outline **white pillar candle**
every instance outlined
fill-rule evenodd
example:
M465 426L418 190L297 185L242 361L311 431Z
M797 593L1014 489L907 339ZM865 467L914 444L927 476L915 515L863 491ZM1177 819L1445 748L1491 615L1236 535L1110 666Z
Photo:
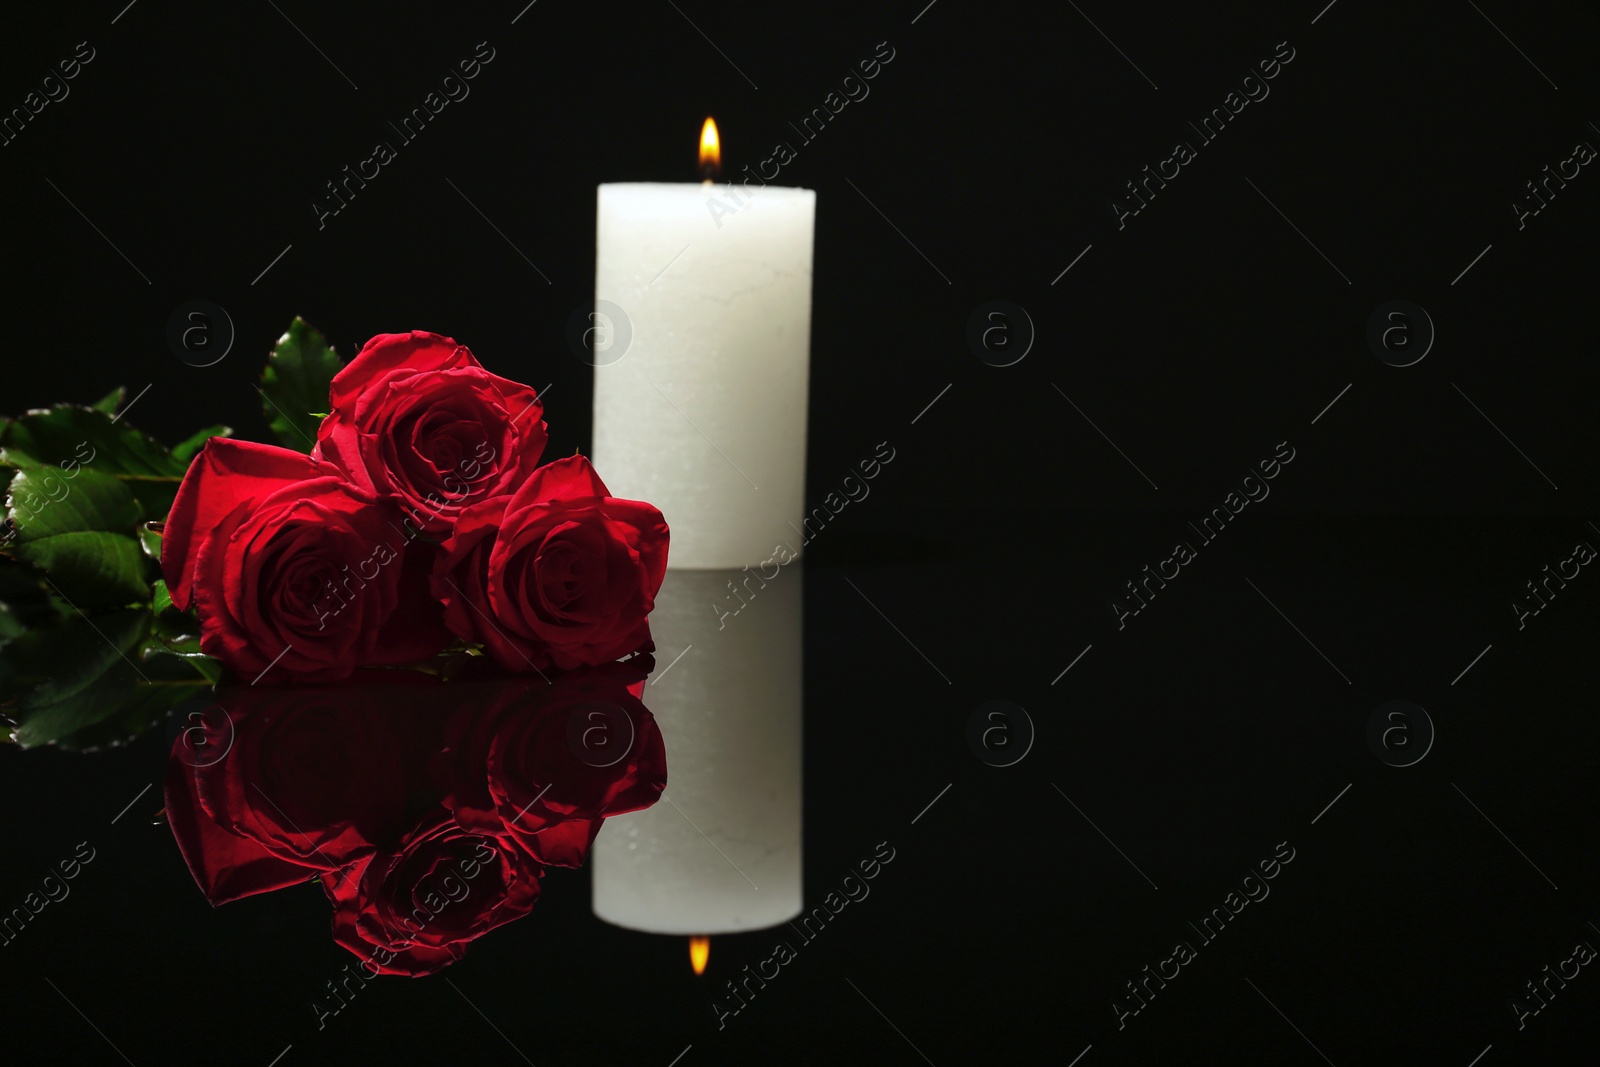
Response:
M703 184L603 184L598 189L596 299L620 308L627 322L613 322L612 343L631 330L627 349L615 363L596 357L592 458L614 496L649 501L662 511L672 531L668 565L678 568L739 568L766 560L780 541L793 541L803 516L815 192L751 184L747 187Z
M811 190L742 184L609 184L598 187L596 304L613 322L606 353L596 352L592 457L614 496L651 501L670 526L669 570L650 621L661 669L643 697L660 724L668 753L666 797L650 809L609 819L593 849L593 911L607 922L651 933L701 935L767 928L792 919L801 909L801 571L791 563L769 582L740 570L772 558L777 545L796 546L803 520L815 194ZM702 135L702 163L717 164L715 126L708 120ZM728 589L737 582L749 605Z
M669 570L651 619L658 663L672 670L646 684L643 699L659 723L667 751L668 782L664 798L648 809L607 819L591 850L593 911L599 918L619 926L657 934L704 935L763 929L794 919L802 907L801 822L802 563L785 566L765 587L740 571ZM747 580L754 597L722 630L711 605L733 599L726 589L729 579Z

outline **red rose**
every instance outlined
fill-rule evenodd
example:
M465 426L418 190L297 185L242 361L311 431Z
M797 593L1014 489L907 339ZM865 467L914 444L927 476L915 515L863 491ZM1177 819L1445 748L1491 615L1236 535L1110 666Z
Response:
M460 511L473 503L514 490L536 468L547 439L542 406L534 389L488 373L465 347L437 334L416 332L375 336L331 381L329 414L321 423L314 455L331 463L362 487L397 497L416 529L442 535L449 531Z
M449 641L427 587L432 546L406 538L398 506L347 482L326 465L287 449L224 438L211 438L184 477L165 526L161 563L174 604L182 611L194 603L201 622L201 649L245 677L255 678L274 665L305 679L330 680L344 677L357 666L393 665L426 658Z
M433 973L461 958L471 940L531 910L539 894L539 867L512 842L469 832L460 828L445 810L436 808L392 850L379 852L347 871L324 874L323 886L334 907L334 941L361 958L368 972L417 976Z
M445 604L445 624L462 639L482 642L495 661L511 671L602 664L651 646L647 618L666 570L669 530L660 512L648 503L613 498L586 458L577 455L540 467L512 493L463 508L431 576L434 595Z

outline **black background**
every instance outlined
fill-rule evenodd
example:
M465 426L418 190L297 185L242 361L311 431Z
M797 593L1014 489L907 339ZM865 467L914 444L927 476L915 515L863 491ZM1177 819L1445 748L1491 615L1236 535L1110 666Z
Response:
M534 915L485 939L443 977L376 982L318 1032L311 1002L345 962L314 886L208 909L155 812L156 791L110 822L165 764L159 731L112 753L0 752L6 910L85 839L101 856L0 955L5 1062L158 1063L350 1062L617 1063L1067 1063L1240 1063L1472 1062L1593 1062L1600 981L1589 966L1519 1032L1510 1001L1581 939L1600 946L1600 878L1594 846L1596 592L1588 568L1521 631L1509 602L1596 530L1596 365L1589 311L1600 180L1588 166L1519 231L1512 199L1581 141L1598 144L1593 5L1444 2L1149 5L936 2L840 6L719 3L215 5L111 2L6 14L0 105L9 110L84 39L97 55L1 155L6 323L3 411L146 387L129 421L169 441L219 420L266 440L255 382L266 351L296 313L318 325L348 358L370 334L418 328L452 334L497 373L545 387L553 457L588 445L591 370L565 347L567 317L593 296L594 186L602 181L693 181L699 122L715 114L732 171L790 140L799 152L779 181L818 190L809 461L813 503L885 440L898 458L807 552L806 878L812 904L884 839L898 855L860 901L720 1032L707 1005L721 982L770 953L774 933L716 938L707 976L689 974L682 940L627 933L591 917L586 870L552 877ZM1111 1002L1281 840L1297 851L1271 889L1119 1033ZM1283 440L1296 460L1124 630L1107 604ZM1296 56L1226 130L1120 231L1108 204L1284 40ZM496 51L479 78L322 230L310 204L483 40ZM1371 710L1396 697L1427 707L1439 735L1426 760L1403 770L1380 764L1364 739ZM1026 706L1039 736L1023 763L991 769L966 747L967 715L994 697ZM1393 298L1425 306L1438 339L1416 366L1386 366L1363 341L1368 314ZM238 331L226 360L194 369L166 347L167 316L195 297L222 305ZM966 345L967 316L996 297L1027 308L1038 338L1022 363L988 367ZM895 57L811 145L788 130L886 40Z

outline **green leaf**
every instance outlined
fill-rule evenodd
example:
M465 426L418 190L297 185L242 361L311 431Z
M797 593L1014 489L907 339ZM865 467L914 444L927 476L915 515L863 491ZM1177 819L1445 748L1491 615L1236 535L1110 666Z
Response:
M176 610L170 595L170 592L164 579L159 579L152 585L152 601L151 606L152 614L158 617L167 610Z
M149 592L144 575L144 558L133 533L143 511L130 489L116 479L94 470L80 469L73 478L52 467L28 467L16 473L7 496L8 515L17 528L13 555L46 571L57 591L76 607L87 610L147 601Z
M16 560L0 559L0 640L18 635L22 630L59 621L65 604L59 604L50 594L42 573L33 567Z
M297 316L273 348L262 376L263 411L273 432L283 446L305 452L312 450L320 420L310 413L327 407L330 383L342 366L342 361L320 332Z
M196 650L186 651L173 647L164 640L148 642L141 650L143 659L148 660L157 657L166 657L156 661L165 663L170 660L182 663L192 674L188 677L199 676L214 685L220 681L222 674L222 665L218 660Z
M214 684L221 680L222 668L220 662L200 651L199 622L194 612L180 612L173 604L165 580L157 580L152 587L151 613L153 618L152 633L158 640L148 641L141 651L146 658L157 655L168 655L183 660L189 667Z
M103 409L74 405L58 405L49 409L29 412L0 429L0 460L11 466L38 466L54 464L69 474L82 465L111 475L182 478L188 463L175 459L163 445L125 422L115 421ZM17 463L11 456L14 449L29 458Z
M20 635L26 631L26 627L19 617L8 605L0 603L0 644Z
M54 626L33 629L0 649L0 670L10 690L24 690L10 705L9 714L19 722L11 737L25 748L49 743L72 749L90 749L119 743L159 723L171 709L191 697L205 693L208 683L189 665L170 655L141 660L137 655L148 633L149 615L142 609L122 609L89 618L77 613Z
M0 467L7 469L14 469L25 466L40 466L44 463L13 445L0 445ZM3 436L0 436L0 441L4 440Z
M126 395L126 387L120 386L94 404L91 407L112 416L117 411Z
M159 563L161 556L163 537L161 533L151 529L152 523L146 522L139 524L136 531L138 540L145 555L155 560ZM158 583L165 589L164 583Z
M173 457L163 445L123 420L115 421L102 409L73 405L59 405L49 409L32 411L0 427L0 463L12 467L43 467L55 464L68 478L85 467L115 476L125 481L152 515L165 518L188 463Z
M171 457L186 466L211 437L232 437L234 430L230 427L219 424L200 430L171 449Z
M197 616L192 612L180 612L172 603L169 591L164 580L159 580L153 585L151 609L153 620L152 633L161 640L162 650L184 655L200 655L200 626Z

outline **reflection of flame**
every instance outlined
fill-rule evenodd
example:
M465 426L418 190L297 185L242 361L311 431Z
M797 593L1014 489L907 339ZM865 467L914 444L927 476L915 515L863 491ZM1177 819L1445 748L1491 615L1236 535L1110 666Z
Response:
M720 171L721 166L720 149L720 142L716 125L713 119L708 116L703 125L700 141L699 160L702 177L708 180L714 179Z
M696 975L702 975L707 967L710 949L710 938L706 936L694 936L689 939L689 952L691 965Z

